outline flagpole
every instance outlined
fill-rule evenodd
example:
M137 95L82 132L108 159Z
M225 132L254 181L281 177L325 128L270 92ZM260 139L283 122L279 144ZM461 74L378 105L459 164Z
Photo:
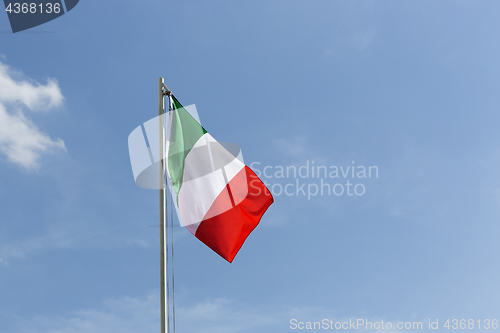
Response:
M167 325L166 313L167 309L166 304L167 300L166 293L166 265L165 261L166 257L165 252L165 219L167 214L165 214L165 190L166 192L164 169L164 122L162 121L164 112L164 93L163 89L164 83L164 79L160 77L159 82L159 161L159 196L160 210L159 214L160 218L159 224L160 228L160 298L161 320L161 333L166 333Z
M170 298L169 294L170 290L169 281L171 279L173 285L173 276L170 278L168 275L169 268L168 264L169 258L169 248L168 239L166 234L168 230L168 216L166 198L167 194L166 183L166 167L165 144L166 140L165 123L165 103L164 96L171 96L171 91L165 86L163 78L159 78L159 142L159 178L160 226L160 287L161 333L165 333L170 332ZM170 255L173 262L173 233L172 236L172 244L170 244L172 252ZM172 315L175 316L175 305L172 303ZM173 318L173 329L175 333L175 318ZM174 290L172 284L172 299ZM173 274L173 266L172 273Z

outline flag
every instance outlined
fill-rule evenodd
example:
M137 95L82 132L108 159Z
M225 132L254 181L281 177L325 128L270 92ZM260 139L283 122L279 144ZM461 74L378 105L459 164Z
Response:
M172 111L169 113L166 150L167 164L167 174L171 192L180 220L192 234L226 260L232 262L248 236L258 224L261 218L273 201L271 193L254 172L216 140L186 111L174 96L170 96L170 107Z

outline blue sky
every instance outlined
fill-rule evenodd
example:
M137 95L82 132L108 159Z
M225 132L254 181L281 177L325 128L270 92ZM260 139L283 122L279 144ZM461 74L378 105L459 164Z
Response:
M204 126L217 140L235 142L242 148L246 163L261 170L266 166L304 166L307 162L328 166L378 166L378 176L367 179L322 179L330 184L363 183L364 195L275 196L275 202L230 265L182 228L175 229L177 326L179 332L289 332L291 319L302 321L365 319L397 322L439 320L440 326L448 319L499 319L499 257L500 183L499 88L500 81L499 2L493 1L259 1L239 3L228 1L81 1L70 13L38 27L12 35L6 14L0 16L0 321L0 333L42 333L159 332L158 193L135 186L126 144L130 131L157 114L157 83L160 76L184 105L195 104ZM320 179L262 178L277 189L291 183L319 184Z

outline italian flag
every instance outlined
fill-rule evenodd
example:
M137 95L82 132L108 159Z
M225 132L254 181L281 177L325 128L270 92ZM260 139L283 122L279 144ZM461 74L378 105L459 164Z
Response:
M167 175L169 179L170 187L181 223L196 237L226 260L232 262L249 234L255 229L266 210L273 202L273 198L270 192L254 172L219 143L186 111L175 97L170 96L170 106L167 147Z

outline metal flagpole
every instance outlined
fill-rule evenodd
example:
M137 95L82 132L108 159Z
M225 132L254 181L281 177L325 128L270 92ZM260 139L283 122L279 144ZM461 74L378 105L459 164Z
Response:
M168 239L166 239L167 217L166 192L166 185L165 178L166 174L165 151L165 128L164 119L165 109L164 96L171 94L171 91L165 86L163 78L159 78L159 163L159 182L160 224L159 222L160 230L160 283L161 333L165 333L170 331L169 324L169 316L170 310L169 308L167 291L168 267L167 262L168 258L167 245Z
M165 192L166 188L164 178L164 161L163 157L164 153L164 122L162 121L164 112L164 94L163 89L164 81L162 77L159 80L159 156L159 196L160 210L159 214L160 218L159 224L160 236L160 287L161 329L161 333L166 333L167 324L166 323L166 290L165 288L166 284L165 241L165 216L166 218L165 209L166 208L165 201Z

